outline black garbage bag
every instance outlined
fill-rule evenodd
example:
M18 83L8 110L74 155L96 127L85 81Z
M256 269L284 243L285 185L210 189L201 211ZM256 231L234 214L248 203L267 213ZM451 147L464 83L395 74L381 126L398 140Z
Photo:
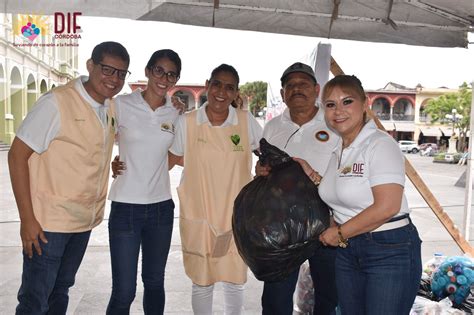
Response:
M301 166L286 153L271 145L264 138L260 142L260 163L273 167L268 177L257 177L243 188L235 200L232 223L235 242L241 256L257 278L262 281L277 281L282 280L299 268L304 261L313 255L314 251L321 245L318 239L319 235L329 226L329 209L319 196L317 187L304 172Z
M418 290L417 295L428 299L431 300L435 301L436 299L433 294L431 290L431 279L421 279L420 281L420 285Z

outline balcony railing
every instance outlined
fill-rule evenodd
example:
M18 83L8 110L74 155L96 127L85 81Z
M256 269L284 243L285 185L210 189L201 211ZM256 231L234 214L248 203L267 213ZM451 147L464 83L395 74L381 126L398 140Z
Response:
M427 115L420 114L419 121L422 122L430 122L431 120L429 116Z
M390 113L376 113L376 116L381 120L390 120Z
M414 115L410 115L400 114L395 113L393 114L392 115L392 119L398 121L414 121Z
M414 115L408 115L396 113L393 113L391 116L390 113L376 113L376 116L381 120L385 120L404 121L414 121Z

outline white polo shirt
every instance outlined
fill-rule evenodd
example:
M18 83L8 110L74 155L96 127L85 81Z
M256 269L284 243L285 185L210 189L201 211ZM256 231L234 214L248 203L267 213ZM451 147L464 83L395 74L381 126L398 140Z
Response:
M38 99L22 123L17 131L16 136L26 144L34 151L39 154L43 153L58 134L61 126L60 121L60 115L56 99L53 93L49 91ZM104 127L107 123L106 118L107 109L109 105L109 99L103 104L98 103L88 94L83 85L88 80L88 76L82 76L75 82L75 88L80 95L89 103Z
M179 156L183 156L184 154L186 139L186 120L184 115L181 115L178 119L176 129L176 135L173 143L169 150L175 155ZM227 118L221 126L212 126L209 120L205 110L207 106L207 102L198 109L196 116L197 124L200 125L206 123L215 128L219 128L238 124L238 119L236 111L232 106L229 106L229 113ZM252 114L248 111L248 121L249 143L252 150L259 148L259 143L262 133L262 128L258 122Z
M393 183L398 184L404 187L405 179L404 157L396 141L385 132L378 129L372 119L364 127L350 146L342 151L342 142L333 152L332 158L319 187L319 193L322 199L333 209L335 221L341 225L373 204L374 200L371 188L379 185ZM396 216L410 212L405 195L403 195L400 213Z
M264 127L263 136L269 143L288 153L290 156L304 159L318 172L322 175L326 170L328 164L333 150L339 141L339 136L329 129L324 119L324 112L321 107L311 121L300 126L292 121L290 115L289 110L287 107L282 114L269 121Z
M139 88L129 95L121 95L115 98L116 108L116 118L118 137L120 160L126 163L126 170L113 181L109 195L109 200L126 203L147 204L159 202L171 199L170 181L168 169L168 150L173 141L175 133L175 124L179 113L173 106L169 98L167 98L165 105L158 107L154 112L143 98Z

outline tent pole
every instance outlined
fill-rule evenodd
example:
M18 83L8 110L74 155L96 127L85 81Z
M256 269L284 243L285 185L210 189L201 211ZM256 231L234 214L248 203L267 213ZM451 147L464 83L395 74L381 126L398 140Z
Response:
M420 194L457 244L464 253L468 253L472 257L474 257L474 250L471 246L461 234L459 230L449 216L443 209L422 179L418 174L410 162L405 157L405 172L407 176L411 181ZM344 73L335 60L331 56L331 72L335 75L340 75ZM385 131L385 129L378 119L370 109L368 112L369 117L372 118L380 129ZM471 119L471 125L474 120L474 119ZM473 147L470 145L470 151ZM472 136L470 138L470 143L471 145L471 140ZM469 166L470 164L471 160L469 160ZM472 116L473 111L471 111Z
M466 180L465 193L464 214L463 223L464 238L469 241L470 231L470 227L472 204L472 191L473 187L472 176L473 174L472 169L473 165L472 161L473 151L473 144L474 122L474 93L472 93L471 98L470 124L470 133L468 149L467 164ZM474 91L474 80L471 84L471 91Z

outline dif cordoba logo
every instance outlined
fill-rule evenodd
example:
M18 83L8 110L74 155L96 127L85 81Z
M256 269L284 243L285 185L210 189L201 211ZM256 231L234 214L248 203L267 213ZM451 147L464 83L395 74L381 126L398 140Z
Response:
M22 26L21 31L22 35L26 38L31 42L33 42L36 38L36 37L40 35L41 31L40 31L39 27L38 27L30 22L29 21L26 25Z
M81 39L82 28L78 23L78 17L83 14L80 12L55 12L53 16L39 15L17 15L18 17L14 23L13 31L14 35L22 36L28 40L28 43L21 46L78 46L77 41L62 41L46 43L33 43L38 36L47 36L52 35L54 40L59 39L68 40L73 39Z

